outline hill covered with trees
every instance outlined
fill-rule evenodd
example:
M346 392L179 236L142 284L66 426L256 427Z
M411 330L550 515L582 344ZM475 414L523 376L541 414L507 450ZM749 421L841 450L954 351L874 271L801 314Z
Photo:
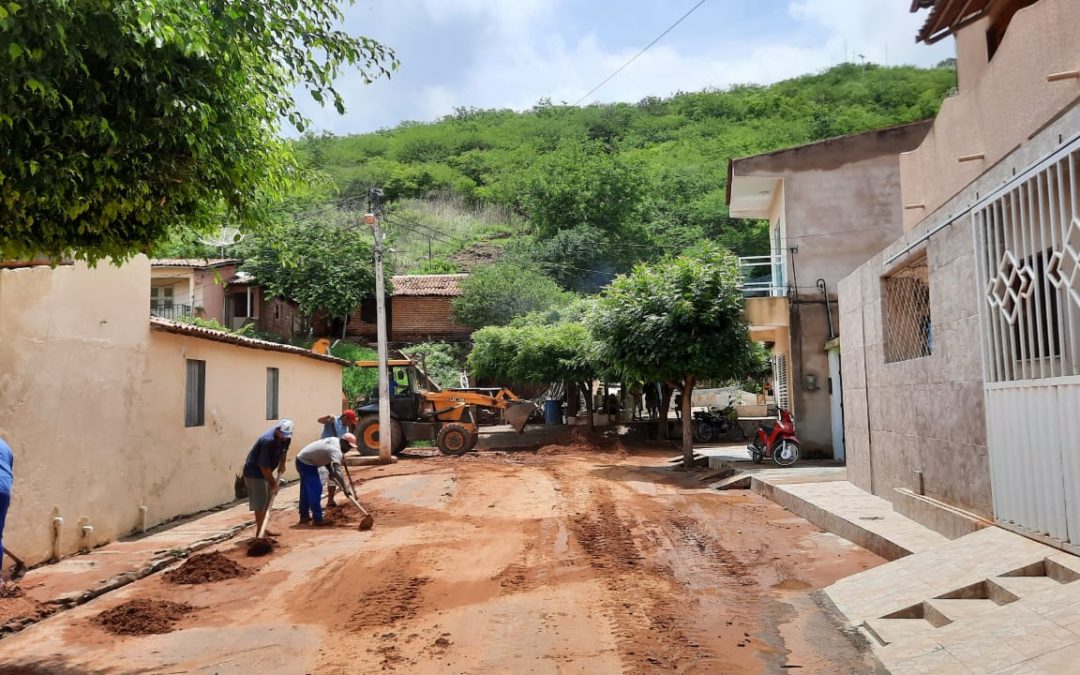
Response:
M956 83L953 63L931 69L846 65L766 86L744 85L624 103L575 107L542 101L528 111L460 109L434 123L404 122L394 129L344 137L307 135L295 143L302 164L327 178L299 209L333 199L353 206L369 187L382 187L388 205L387 228L396 248L395 265L399 272L451 272L507 256L542 271L569 290L592 291L637 262L671 255L702 239L713 239L741 255L768 252L764 224L729 219L725 202L728 159L931 117Z

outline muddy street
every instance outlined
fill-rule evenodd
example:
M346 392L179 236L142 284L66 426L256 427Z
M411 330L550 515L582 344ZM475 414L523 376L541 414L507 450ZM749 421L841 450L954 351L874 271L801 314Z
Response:
M298 526L295 506L274 512L274 529L281 531L276 550L264 558L247 557L243 538L218 546L221 556L195 561L192 569L154 575L50 618L0 642L0 661L79 672L441 672L468 673L755 672L856 673L873 671L873 661L844 637L812 593L839 578L881 563L879 558L796 517L754 493L706 491L695 476L666 468L667 452L591 452L579 447L550 447L537 452L482 452L455 458L406 459L393 466L354 471L362 501L375 512L375 529L358 533L359 515L349 507L332 512L332 527ZM184 603L192 609L171 615L168 629L141 635L111 633L98 616L133 600Z

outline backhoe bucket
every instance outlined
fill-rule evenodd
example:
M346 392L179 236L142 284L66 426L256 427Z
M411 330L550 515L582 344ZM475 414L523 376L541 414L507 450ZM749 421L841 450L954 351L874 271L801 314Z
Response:
M529 401L523 401L512 404L504 410L504 418L514 429L519 434L523 433L526 423L533 413L538 409L536 405Z

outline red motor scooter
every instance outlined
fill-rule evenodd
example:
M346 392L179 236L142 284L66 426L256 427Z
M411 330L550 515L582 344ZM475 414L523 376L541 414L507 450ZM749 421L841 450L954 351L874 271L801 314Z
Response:
M770 458L779 466L790 466L799 460L801 444L795 434L794 420L788 410L780 409L778 423L771 425L760 423L753 442L747 446L754 463L761 463L763 459Z

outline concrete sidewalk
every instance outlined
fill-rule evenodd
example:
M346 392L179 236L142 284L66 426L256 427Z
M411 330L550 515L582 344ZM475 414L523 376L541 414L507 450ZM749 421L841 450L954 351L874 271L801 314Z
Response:
M862 633L884 666L892 673L1059 673L1076 671L1080 656L1080 558L992 525L951 540L895 512L890 502L862 491L847 481L844 467L800 466L780 469L738 463L739 474L716 485L746 487L766 496L798 515L892 561L839 581L822 591L854 631Z

